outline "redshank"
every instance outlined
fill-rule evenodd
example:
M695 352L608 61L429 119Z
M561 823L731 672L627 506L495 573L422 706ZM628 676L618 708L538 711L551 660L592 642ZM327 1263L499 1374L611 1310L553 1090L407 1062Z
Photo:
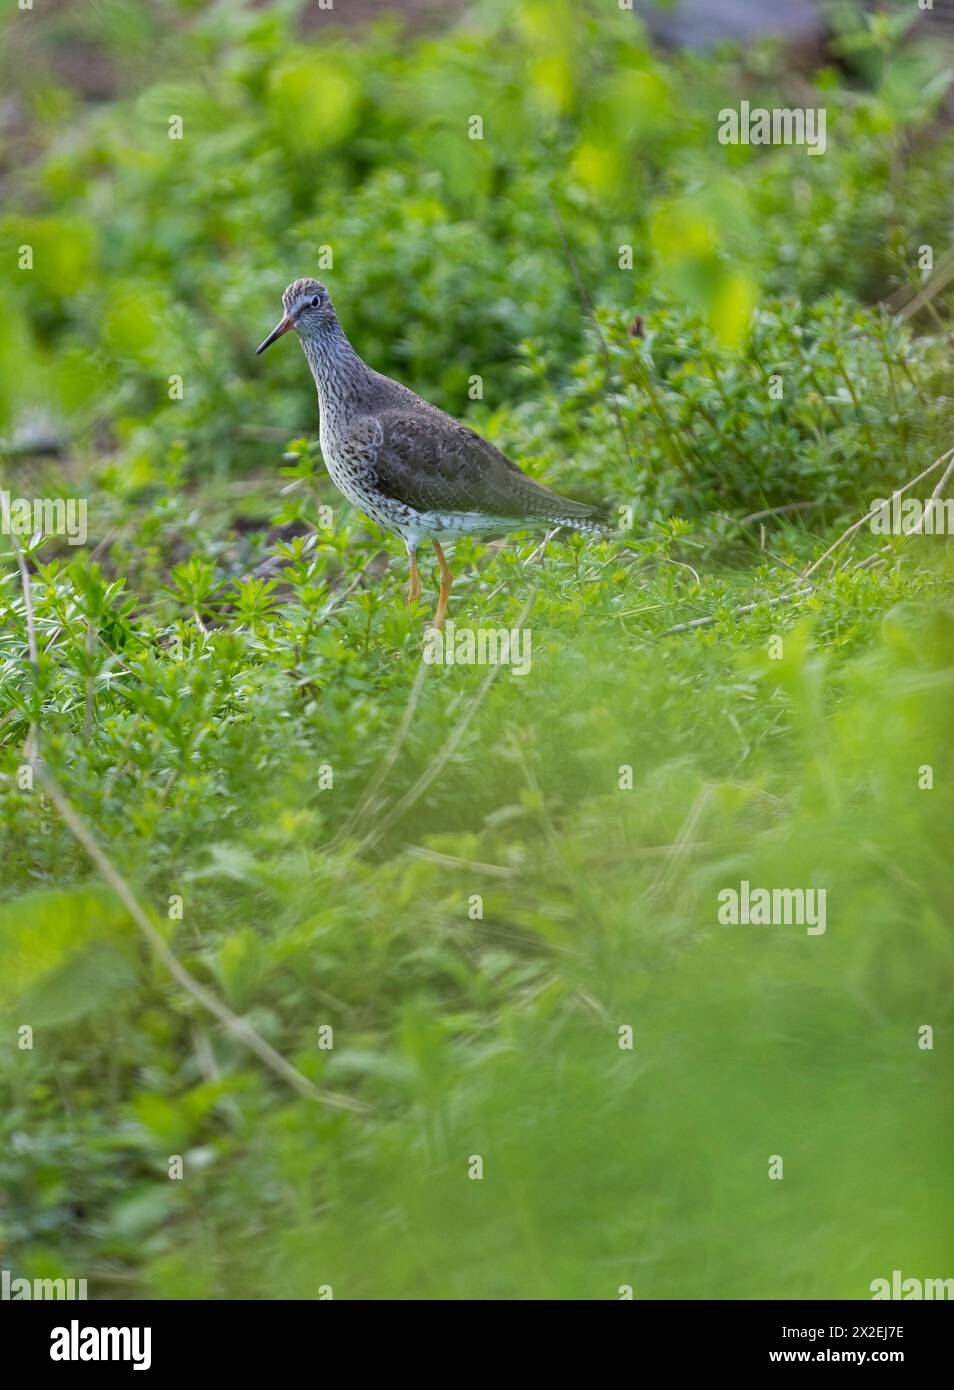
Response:
M305 277L290 284L283 293L283 318L256 350L259 354L292 328L298 334L318 391L320 420L319 441L328 472L343 496L385 529L403 537L409 560L408 603L417 602L421 593L416 550L423 539L432 541L441 573L439 602L434 621L439 628L443 624L453 577L440 543L466 535L497 536L518 530L566 527L603 534L598 508L560 496L524 474L508 457L474 432L399 383L370 368L356 352L343 331L325 285Z

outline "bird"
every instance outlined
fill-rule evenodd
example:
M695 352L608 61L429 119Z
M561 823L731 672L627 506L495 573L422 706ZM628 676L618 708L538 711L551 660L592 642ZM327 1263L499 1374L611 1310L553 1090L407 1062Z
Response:
M440 589L434 627L443 627L453 578L441 544L469 534L489 539L517 530L567 528L599 534L606 531L600 508L559 495L526 475L512 460L469 427L420 397L411 389L366 365L345 334L325 285L311 278L299 278L287 286L282 297L283 317L255 351L259 354L292 329L298 336L315 383L319 404L319 443L328 472L341 494L380 526L403 539L409 561L408 605L415 604L422 595L416 552L423 541L432 542L440 570Z

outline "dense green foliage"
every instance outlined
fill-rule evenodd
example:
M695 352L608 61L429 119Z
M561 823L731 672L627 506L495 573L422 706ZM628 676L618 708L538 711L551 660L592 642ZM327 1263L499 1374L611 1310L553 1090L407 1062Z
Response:
M841 66L793 76L779 50L661 58L625 11L550 1L484 5L464 28L411 42L389 24L353 37L298 38L291 7L200 6L94 7L83 35L113 54L121 85L109 102L83 104L53 76L57 46L77 40L69 17L5 75L30 117L11 149L0 278L0 420L7 442L0 485L19 495L89 497L89 546L25 540L38 658L32 664L21 576L12 552L0 561L0 812L4 873L0 912L0 1240L18 1273L86 1275L92 1297L131 1291L170 1297L404 1297L645 1297L864 1297L876 1276L946 1274L951 1116L940 1073L951 1038L950 748L954 653L951 555L943 538L857 535L803 584L797 575L871 505L952 447L950 343L931 317L905 325L877 305L950 233L954 138L938 116L945 83L930 52L891 44L887 21L847 33ZM549 484L620 507L621 531L606 540L457 545L452 615L462 627L527 625L533 641L530 673L420 665L427 608L406 609L404 554L338 496L320 464L312 383L294 343L251 355L276 318L283 284L316 270L320 246L334 254L322 276L361 355L470 422ZM297 1095L172 979L42 788L21 785L31 728L55 781L184 965L319 1088L367 1107L357 1112ZM729 102L794 103L793 91L829 109L828 153L719 145L716 115ZM718 925L717 891L741 881L828 887L828 932ZM561 225L601 325L614 382L566 261ZM52 459L29 444L37 420L63 447ZM785 1181L767 1181L769 1155L785 1157ZM184 1156L185 1180L167 1179L171 1154ZM712 624L664 636L699 615Z

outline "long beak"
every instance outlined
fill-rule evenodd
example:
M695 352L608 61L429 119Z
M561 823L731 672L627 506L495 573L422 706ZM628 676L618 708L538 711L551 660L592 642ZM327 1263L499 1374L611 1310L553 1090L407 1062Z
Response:
M294 318L287 313L265 340L260 344L256 350L256 355L260 354L280 337L294 327Z

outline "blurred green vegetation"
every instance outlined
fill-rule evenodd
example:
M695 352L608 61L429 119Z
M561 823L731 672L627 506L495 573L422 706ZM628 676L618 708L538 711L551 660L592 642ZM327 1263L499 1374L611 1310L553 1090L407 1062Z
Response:
M0 271L0 483L20 495L89 497L90 545L36 539L27 547L40 660L30 663L21 579L12 555L0 569L1 1035L0 1248L17 1274L87 1276L91 1293L199 1297L462 1297L656 1298L865 1297L874 1277L950 1273L951 815L952 561L943 538L856 538L795 598L797 574L867 508L952 446L949 302L906 324L878 306L895 288L923 284L918 248L949 244L954 147L940 55L848 12L825 67L795 72L778 46L700 56L654 53L634 16L599 4L485 2L458 28L410 41L395 23L303 36L296 6L153 3L6 20L3 77L10 96ZM605 541L457 545L452 615L461 626L510 627L529 600L534 665L526 678L463 667L418 669L425 611L407 612L400 549L340 499L321 468L313 387L293 343L254 358L288 280L315 272L324 246L334 265L320 272L361 355L469 422L554 486L633 509L633 529ZM317 1085L367 1104L357 1115L298 1098L205 1013L156 961L45 795L19 785L31 725L57 781L189 969ZM828 152L719 145L716 114L739 101L827 106ZM828 932L717 925L717 891L740 882L828 888ZM403 812L399 804L469 712L469 724L439 777ZM88 101L61 69L65 52L86 54L107 91ZM561 225L601 324L615 385L564 254ZM411 707L407 736L370 803L364 796ZM713 624L668 637L668 626L702 615ZM785 1157L784 1181L767 1180L769 1155ZM167 1179L169 1155L184 1155L185 1180ZM33 1051L15 1048L21 1024L35 1028Z

